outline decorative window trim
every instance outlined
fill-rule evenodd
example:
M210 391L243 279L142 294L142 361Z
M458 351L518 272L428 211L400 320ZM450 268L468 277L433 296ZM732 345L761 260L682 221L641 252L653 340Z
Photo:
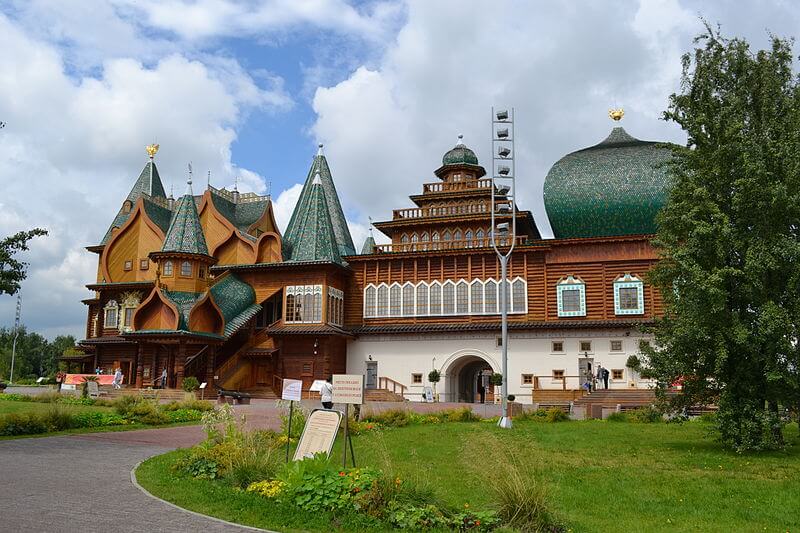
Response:
M299 286L287 286L285 289L285 304L284 323L322 323L322 285L301 285ZM292 305L290 310L289 301L290 296L292 299Z
M558 317L567 317L586 316L586 307L585 284L580 278L570 275L558 281L556 288L557 294L557 303ZM579 290L579 309L576 311L570 311L564 310L563 301L563 292L566 290Z
M139 306L141 299L141 295L139 292L134 291L121 294L122 302L118 307L119 307L117 318L118 329L122 332L129 332L133 331L133 325L132 318L136 308ZM130 323L126 323L130 311Z
M166 260L163 267L163 271L162 275L165 277L170 277L172 276L174 272L174 268L173 263L171 260Z
M342 326L344 321L344 292L333 287L327 287L328 298L327 321L333 325Z
M139 269L142 270L149 270L149 263L150 263L149 259L140 259L139 264Z
M180 264L180 268L179 273L181 277L189 278L192 277L193 271L193 264L189 261L182 261ZM188 265L188 269L184 268ZM185 272L188 270L188 274Z
M125 271L129 271L133 270L133 260L125 260L123 266L123 270Z
M632 274L627 273L620 276L615 280L613 285L614 293L614 306L616 315L639 315L644 314L644 285L641 279ZM620 288L633 288L637 289L637 308L633 309L622 309L620 306Z
M103 322L104 329L117 329L119 326L119 306L115 300L111 300L106 303L103 309L104 313L104 324ZM109 313L113 312L113 320L109 320Z
M451 280L411 283L413 282L369 284L363 288L363 318L406 317L445 316L500 315L499 295L500 283L492 278L486 280L474 279L470 281L462 278L457 280ZM528 313L528 288L526 280L519 276L509 280L509 290L508 313L520 315ZM489 288L490 294L494 293L495 305L488 313L485 308L487 283L494 283L494 292ZM515 298L514 283L522 282L523 289L515 294L520 298ZM434 310L431 306L432 296L434 293L433 301L437 300L437 292L439 306ZM446 295L448 300L452 290L452 306L445 305ZM466 287L467 306L464 307L463 294ZM459 287L462 291L462 300L459 306ZM399 302L392 300L392 293L399 298ZM411 297L413 301L410 305L406 301L407 297ZM380 306L385 296L385 310Z

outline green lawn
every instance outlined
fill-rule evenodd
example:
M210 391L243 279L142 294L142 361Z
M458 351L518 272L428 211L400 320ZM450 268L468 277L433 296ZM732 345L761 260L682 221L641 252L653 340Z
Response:
M47 403L12 401L0 401L0 416L13 413L46 412L56 406L61 410L72 413L89 412L102 412L111 413L115 410L110 407L101 407L78 405L72 405Z
M592 421L553 424L518 421L512 431L503 431L486 422L411 426L371 433L353 438L359 465L372 465L394 473L408 482L429 483L440 497L456 507L468 503L474 508L492 507L491 480L497 464L511 456L547 484L552 506L572 531L768 531L783 532L800 530L800 441L795 424L786 431L791 445L785 452L743 455L723 451L707 434L710 427L698 421L681 424L639 424ZM140 483L156 495L192 510L264 528L322 530L330 527L330 516L288 517L265 501L234 490L221 483L176 477L168 470L179 451L145 461L136 473ZM338 442L331 460L342 460Z

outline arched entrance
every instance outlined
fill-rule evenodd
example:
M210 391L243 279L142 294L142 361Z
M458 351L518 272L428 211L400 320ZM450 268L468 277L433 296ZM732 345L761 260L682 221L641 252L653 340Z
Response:
M482 401L486 403L494 403L494 387L489 384L490 375L495 371L487 355L473 352L460 354L455 354L448 359L442 370L446 387L444 400L450 402L480 403Z

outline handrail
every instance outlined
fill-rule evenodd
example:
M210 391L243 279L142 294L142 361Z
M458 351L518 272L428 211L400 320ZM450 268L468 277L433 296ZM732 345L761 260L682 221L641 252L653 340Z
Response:
M420 251L461 249L480 248L492 247L492 242L491 238L483 238L481 239L438 241L425 241L404 243L382 244L375 246L375 253L404 253ZM528 238L526 235L514 237L517 245L524 245ZM498 238L498 246L508 246L511 240L507 238Z
M401 389L399 395L404 395L407 389L406 386L390 378L386 377L378 377L378 389L389 390L388 384L391 384L393 393L397 394L397 388Z
M458 204L439 206L432 206L397 209L393 210L393 220L409 219L413 219L429 217L437 217L458 215L481 214L490 212L490 203L486 201L481 202L459 203ZM502 200L499 202L508 204L511 200ZM498 213L502 215L505 213Z
M491 188L492 184L492 180L489 177L476 180L470 180L455 182L446 182L424 183L423 186L423 193L447 192L452 191L459 191Z
M184 372L186 368L187 368L196 360L208 350L209 346L210 345L207 345L204 347L198 352L186 360L184 364Z
M579 380L586 376L574 375L565 375L560 377L548 376L541 376L533 375L533 390L555 390L553 389L543 388L540 383L540 379L549 379L553 381L561 381L561 390L565 391L567 390L566 385L568 379L575 378Z

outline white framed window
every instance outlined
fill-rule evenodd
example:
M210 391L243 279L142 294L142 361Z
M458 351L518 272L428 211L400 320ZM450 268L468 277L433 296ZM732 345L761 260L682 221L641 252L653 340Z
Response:
M389 300L389 287L385 284L380 284L377 289L377 295L376 314L375 316L379 317L383 317L388 316Z
M187 261L183 261L181 264L180 271L180 275L184 277L191 277L192 273L192 266L191 262Z
M415 313L415 288L413 284L407 281L403 286L402 293L402 316L413 316Z
M420 282L416 287L416 316L425 316L429 314L429 294L428 285L424 282Z
M570 275L559 280L556 288L557 292L557 308L559 317L565 317L586 316L585 284L580 278Z
M564 353L564 342L562 341L552 341L552 350L550 350L554 353Z
M623 341L621 340L611 340L610 343L610 351L613 352L622 352L623 350Z
M173 265L172 261L169 261L169 260L164 263L163 268L163 275L166 276L172 276L173 274Z
M393 283L390 288L389 301L389 316L397 317L401 315L402 309L402 287L397 283Z
M110 329L116 329L118 326L118 317L119 307L116 300L110 300L104 308L104 327Z
M579 351L581 352L585 352L592 353L592 342L583 340L579 342Z
M430 284L429 291L429 315L442 315L442 289L441 284L437 281Z
M511 283L511 290L512 302L511 313L527 313L527 284L525 280L517 276Z
M475 279L470 283L471 295L471 314L483 314L484 310L483 301L483 283L481 280Z
M616 315L637 315L644 314L644 285L640 278L627 273L618 277L614 282L614 302Z
M298 286L287 286L285 290L286 298L286 304L285 321L288 323L320 323L322 320L322 285L302 285Z
M461 280L456 286L456 314L463 315L469 314L469 286L465 280Z
M447 315L455 314L455 284L449 280L443 284L442 291L442 314Z
M376 315L376 296L377 290L374 285L370 284L365 288L364 295L364 316L368 318L375 317Z
M132 321L133 315L141 300L141 294L136 291L121 294L122 301L119 306L118 319L121 319L119 326L120 331L125 332L133 331L133 323Z
M498 297L498 291L497 282L490 278L484 284L484 314L498 314L498 309L497 301Z
M472 247L473 236L473 232L470 229L466 230L464 238L465 242L465 247L468 248Z

